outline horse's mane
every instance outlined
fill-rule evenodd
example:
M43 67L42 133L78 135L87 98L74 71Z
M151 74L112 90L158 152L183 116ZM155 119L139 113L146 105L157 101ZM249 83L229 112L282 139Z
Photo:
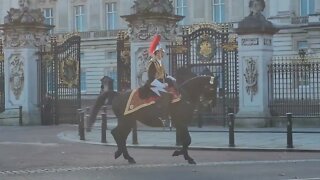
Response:
M203 75L205 76L196 76L189 79L185 81L181 84L180 84L179 88L186 88L187 86L191 86L195 84L193 83L199 82L199 79L202 79L211 78L211 76ZM199 87L194 87L197 88Z
M182 99L186 99L189 101L196 102L203 89L201 89L201 88L206 80L208 83L209 81L212 76L197 76L187 80L181 84L178 88L178 89L182 96Z
M181 84L190 79L197 76L197 75L193 73L189 67L182 67L178 68L175 75L177 80L177 83L178 85Z

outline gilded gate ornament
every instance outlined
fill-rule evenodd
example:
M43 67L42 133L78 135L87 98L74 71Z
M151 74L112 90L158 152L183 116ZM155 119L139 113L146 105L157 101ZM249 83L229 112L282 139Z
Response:
M187 53L188 49L186 45L183 44L183 39L180 37L176 37L175 45L171 46L172 52L172 53L179 54L183 54Z
M223 49L228 52L236 51L238 49L237 40L236 42L237 36L236 34L230 34L228 37L228 41L227 43L223 43L222 46Z
M187 31L184 33L189 34L191 34L199 30L200 29L212 29L217 32L220 33L227 32L229 28L229 25L227 24L222 24L206 23L202 23L198 24L194 24L184 30Z
M123 50L125 51L121 51L120 58L121 56L121 60L124 65L129 65L130 63L130 50L128 49Z
M79 62L72 57L67 57L69 58L61 62L60 67L60 79L62 84L67 86L69 88L75 87L78 85L79 67Z
M246 90L247 92L251 97L251 103L253 100L253 96L257 93L258 87L258 74L256 64L256 60L254 60L251 56L250 58L246 60L246 65L245 72L244 76L247 84L246 86Z
M217 48L215 44L214 43L213 39L206 34L204 34L200 39L197 45L197 49L196 47L198 58L199 56L199 60L203 62L207 62L212 61L213 56L216 54L216 50Z

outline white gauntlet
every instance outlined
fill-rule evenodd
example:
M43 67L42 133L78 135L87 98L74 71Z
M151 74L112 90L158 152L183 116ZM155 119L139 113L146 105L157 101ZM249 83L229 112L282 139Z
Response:
M167 78L173 80L171 81L175 81L177 80L173 77L169 75L168 74Z

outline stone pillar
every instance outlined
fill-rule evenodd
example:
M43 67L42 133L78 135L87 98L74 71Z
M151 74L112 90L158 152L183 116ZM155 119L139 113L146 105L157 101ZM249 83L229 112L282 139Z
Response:
M128 32L130 37L131 62L131 89L139 87L143 85L147 79L147 70L146 66L150 58L148 50L151 42L155 34L161 34L161 39L160 43L162 48L166 49L166 46L169 45L170 41L175 38L176 32L177 22L181 20L183 16L174 15L174 9L171 2L167 0L162 1L161 3L153 1L138 0L133 3L135 4L131 9L133 14L124 16L120 16L129 23L129 27ZM169 57L165 56L163 60L165 67L168 72L169 69Z
M4 24L1 25L1 29L4 33L4 50L5 72L5 109L19 108L17 107L22 106L23 117L22 117L24 125L40 124L40 114L38 100L38 88L37 65L37 61L38 57L36 53L38 52L38 47L46 43L48 39L47 32L53 27L42 24L44 23L44 19L40 9L34 10L23 4L20 9L11 10L5 18ZM9 119L10 122L5 122L2 124L16 124L16 122ZM12 112L6 111L2 114L6 114L10 115ZM19 114L15 113L13 114L17 115Z
M236 116L236 124L240 126L245 126L262 127L266 125L266 121L270 115L268 104L268 66L271 62L273 54L273 48L272 43L273 35L278 31L271 22L267 21L261 12L265 9L262 5L260 9L251 9L250 15L240 22L236 31L238 35L239 59L239 111Z

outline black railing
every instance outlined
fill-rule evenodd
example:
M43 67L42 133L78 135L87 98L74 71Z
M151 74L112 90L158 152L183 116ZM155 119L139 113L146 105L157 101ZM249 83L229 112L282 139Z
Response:
M308 16L303 16L299 17L292 17L291 19L291 23L294 24L307 24L308 22Z
M288 112L295 112L296 115L305 116L320 116L320 62L311 59L293 58L289 58L285 59L281 58L276 60L268 67L269 81L268 91L269 97L269 106L271 115L276 116L284 116Z
M2 39L0 39L0 112L3 112L5 109L5 82L4 65L4 55L3 50Z
M284 127L280 127L276 129L266 129L262 128L256 129L249 129L245 130L237 127L235 122L244 119L257 119L262 117L238 117L233 113L229 113L227 117L228 129L217 130L215 129L204 131L205 130L198 131L194 131L190 130L190 132L197 133L202 133L206 132L215 133L228 133L229 138L228 139L228 144L229 148L237 147L236 137L240 134L255 134L259 133L280 134L286 134L286 145L284 140L282 151L284 149L290 151L295 149L294 142L294 134L320 134L320 132L318 129L314 130L303 130L295 129L293 126L297 124L296 120L300 117L292 113L288 113L284 116L279 117L279 121L285 122L286 126ZM107 138L106 131L108 130L107 125L107 121L108 121L106 113L106 105L101 113L101 127L97 126L94 127L95 130L101 130L101 143L107 143ZM85 110L79 109L79 134L80 140L86 140L85 137L86 121L88 117L86 114L88 112ZM153 129L154 130L138 129L135 126L132 130L132 144L138 144L138 133L140 132L153 131L160 131ZM179 136L179 132L175 129L174 129L176 136L176 144L177 146L181 145L180 137ZM162 129L163 132L168 132L168 130ZM315 118L320 119L320 115L319 117L312 117ZM304 145L300 143L299 146Z

